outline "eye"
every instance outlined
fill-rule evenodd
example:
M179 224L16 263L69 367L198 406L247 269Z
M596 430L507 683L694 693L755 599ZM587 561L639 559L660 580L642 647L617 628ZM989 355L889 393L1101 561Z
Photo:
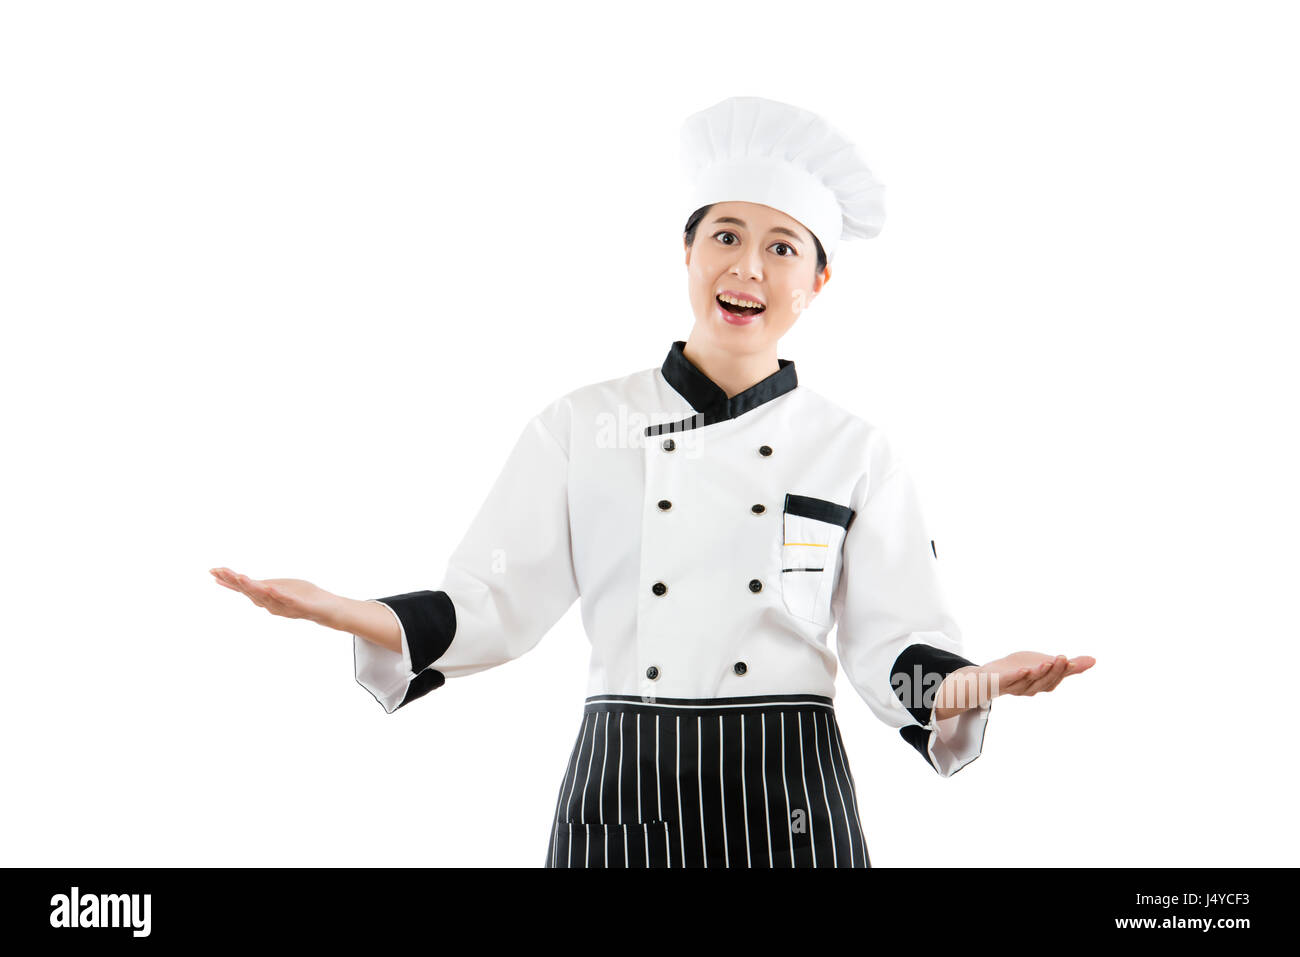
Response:
M773 249L780 247L790 250L790 256L797 256L798 254L794 248L788 244L783 242L779 242L774 244L773 245ZM783 258L789 258L781 253L777 254Z
M738 242L739 240L733 232L726 230L722 230L714 234L714 238L718 239L723 236L730 236ZM735 245L732 243L728 242L723 245Z

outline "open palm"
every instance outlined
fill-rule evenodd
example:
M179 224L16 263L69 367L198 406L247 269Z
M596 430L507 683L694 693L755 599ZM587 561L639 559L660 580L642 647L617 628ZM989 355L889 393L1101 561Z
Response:
M1053 656L1037 652L1021 651L988 663L979 669L991 677L997 675L996 692L999 696L1005 694L1032 696L1040 692L1053 691L1065 677L1088 670L1096 663L1095 657L1087 656L1068 658L1063 655Z
M305 580L281 578L277 579L255 580L224 567L210 569L211 573L219 584L244 594L255 604L280 617L309 620L322 624L328 611L338 601L337 596Z

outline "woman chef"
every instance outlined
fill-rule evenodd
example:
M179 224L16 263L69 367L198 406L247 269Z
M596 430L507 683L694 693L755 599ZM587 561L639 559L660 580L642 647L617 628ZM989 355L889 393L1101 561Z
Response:
M578 598L592 647L587 702L557 798L545 866L866 867L870 862L859 821L855 785L832 703L837 659L870 709L947 778L979 756L994 695L1046 692L1095 660L1022 652L979 666L966 659L936 573L937 556L909 473L881 430L799 383L793 361L777 358L778 342L827 282L838 241L876 235L883 221L881 188L849 142L816 115L783 103L737 96L690 117L683 128L683 153L691 187L684 247L695 326L655 367L578 389L550 403L529 421L436 589L362 601L335 596L299 579L256 581L221 567L215 578L278 616L305 618L354 635L355 677L390 714L453 679L509 661L531 650Z

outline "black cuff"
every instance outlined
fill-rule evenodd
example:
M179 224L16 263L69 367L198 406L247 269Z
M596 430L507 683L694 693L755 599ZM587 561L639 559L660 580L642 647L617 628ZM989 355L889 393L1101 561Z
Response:
M901 737L909 744L913 746L930 765L935 767L929 753L929 740L932 732L916 725L909 725L899 729Z
M399 618L405 633L413 673L417 675L405 700L411 700L441 685L443 676L438 676L438 682L413 694L422 672L446 652L452 641L456 630L456 616L453 603L445 592L425 590L377 599L391 608Z
M441 686L445 683L445 676L440 672L432 668L427 668L417 674L408 686L407 692L398 707L399 708Z
M899 656L891 669L890 682L900 700L919 726L928 725L932 716L935 694L945 678L954 671L975 664L961 656L927 644L919 643L908 646ZM920 734L920 744L904 733L907 740L928 756L926 745L928 733ZM899 729L905 733L909 728Z
M932 734L936 733L915 725L910 725L899 729L901 737L914 747L937 773L943 774L932 760L929 751L929 740ZM954 775L964 768L966 763L953 772ZM967 764L974 762L972 758ZM983 740L982 736L981 741L981 751Z

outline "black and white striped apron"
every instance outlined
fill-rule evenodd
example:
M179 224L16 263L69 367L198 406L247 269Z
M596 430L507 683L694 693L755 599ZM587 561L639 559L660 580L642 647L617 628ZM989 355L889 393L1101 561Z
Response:
M794 694L712 699L643 698L623 695L599 695L586 699L581 727L559 792L545 867L870 867L859 819L855 787L830 697Z

